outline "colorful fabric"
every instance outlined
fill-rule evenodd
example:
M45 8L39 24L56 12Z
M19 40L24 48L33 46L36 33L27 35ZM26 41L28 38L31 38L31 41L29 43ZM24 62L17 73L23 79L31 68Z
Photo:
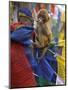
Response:
M29 26L30 27L25 26L27 27L22 27L17 29L16 31L12 32L11 37L12 40L22 44L23 46L24 44L24 47L25 53L31 66L33 71L34 71L34 73L40 77L44 78L44 79L49 81L53 83L55 83L56 79L56 77L55 72L51 66L46 57L46 56L43 58L39 64L38 63L37 59L33 56L32 52L32 48L30 47L32 44L31 40L31 36L33 31L33 28ZM48 55L47 57L49 57Z
M31 12L28 8L24 7L25 8L20 8L18 12L19 14L19 12L25 14L27 16L32 17L32 13Z
M25 51L23 45L21 45L21 44L14 41L11 41L11 52L10 50L11 58L11 68L10 66L11 70L11 83L10 81L11 85L12 88L16 88L19 87L17 88L24 87L37 86L36 79L35 81L35 76L33 74L34 71L32 69L27 57L26 56Z

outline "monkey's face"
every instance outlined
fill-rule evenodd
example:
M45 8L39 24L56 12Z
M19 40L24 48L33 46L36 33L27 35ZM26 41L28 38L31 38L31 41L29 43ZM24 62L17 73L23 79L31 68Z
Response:
M41 9L38 13L38 18L39 22L43 23L43 24L49 21L49 16L47 10L43 9Z

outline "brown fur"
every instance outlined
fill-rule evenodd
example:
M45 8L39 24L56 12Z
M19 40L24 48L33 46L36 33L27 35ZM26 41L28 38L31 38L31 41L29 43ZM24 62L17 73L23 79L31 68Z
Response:
M35 39L35 43L36 47L41 48L39 49L43 48L45 49L42 49L42 55L40 56L40 60L42 58L47 50L49 44L51 40L51 31L48 24L49 18L47 11L43 10L41 10L38 15L38 19L41 18L41 22L37 22L36 35ZM45 14L45 12L46 12L46 13Z

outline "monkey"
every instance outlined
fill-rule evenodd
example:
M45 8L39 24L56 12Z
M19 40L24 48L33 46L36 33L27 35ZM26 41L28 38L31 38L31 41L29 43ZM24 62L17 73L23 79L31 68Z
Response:
M34 43L35 47L40 49L41 55L42 56L38 57L38 59L42 59L46 52L48 48L48 46L51 40L52 34L51 30L49 26L49 22L50 18L46 9L40 9L40 10L37 15L37 19L38 18L36 27L35 32L36 33L35 38L35 42Z

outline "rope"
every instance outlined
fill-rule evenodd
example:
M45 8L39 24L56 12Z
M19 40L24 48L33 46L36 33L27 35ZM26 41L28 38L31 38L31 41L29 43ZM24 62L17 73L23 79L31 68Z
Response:
M57 53L53 52L52 50L48 49L48 51L55 55L57 56L55 57L59 56L62 57L60 58L64 60L65 58L61 56Z

